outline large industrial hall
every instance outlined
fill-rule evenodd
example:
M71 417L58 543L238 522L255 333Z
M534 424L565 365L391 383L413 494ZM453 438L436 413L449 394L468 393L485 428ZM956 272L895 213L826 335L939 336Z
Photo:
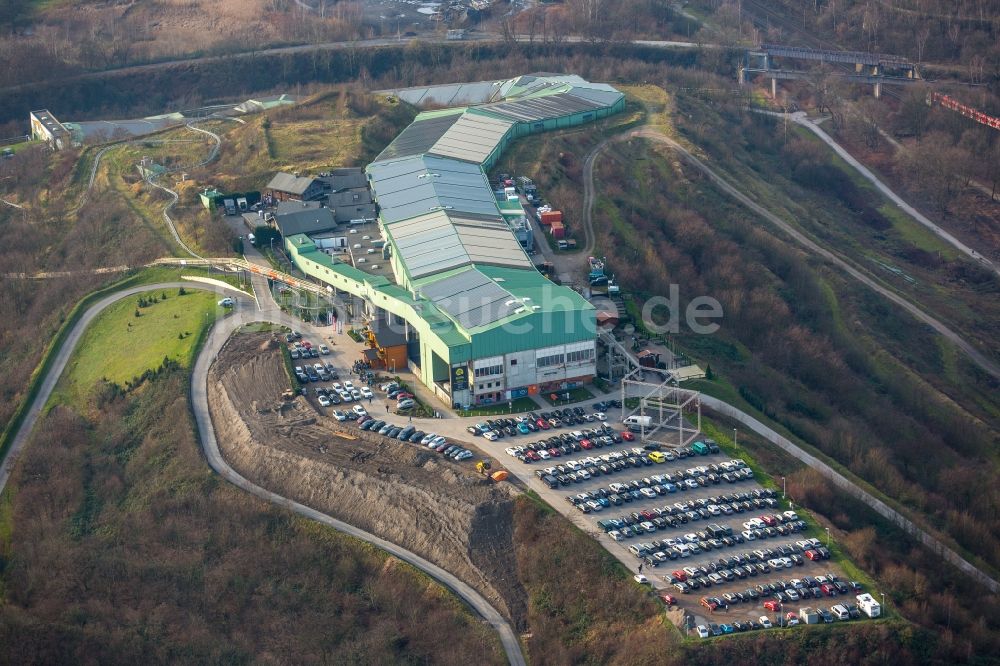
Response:
M284 236L285 251L303 273L351 296L387 358L402 362L445 404L459 407L499 402L535 393L574 388L595 374L595 308L577 292L551 282L537 270L525 248L530 248L530 232L520 200L494 191L486 174L510 142L533 133L580 125L622 111L625 96L609 85L591 83L572 75L534 74L507 80L397 90L383 93L419 106L452 104L456 107L421 112L364 171L378 211L377 224L361 224L350 230Z

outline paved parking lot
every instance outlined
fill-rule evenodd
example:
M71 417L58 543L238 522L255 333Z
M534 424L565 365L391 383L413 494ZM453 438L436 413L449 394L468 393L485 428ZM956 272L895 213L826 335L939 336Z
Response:
M613 483L627 483L633 479L678 472L697 466L723 463L731 459L725 453L694 457L638 468L631 468L553 489L535 476L535 471L566 462L615 451L626 451L638 446L640 442L627 442L546 461L524 464L502 452L504 448L538 440L533 436L482 444L491 450L500 448L499 457L516 475L574 522L597 539L635 574L642 560L627 549L632 545L671 537L682 538L686 534L703 530L710 524L732 528L734 535L745 530L743 523L765 514L780 513L787 509L778 502L774 508L761 507L729 515L718 515L616 542L597 525L599 521L681 502L764 489L755 481L722 482L612 506L584 514L566 499L579 493L593 491ZM712 612L702 607L699 600L704 596L721 597L726 593L743 592L760 584L833 574L846 583L843 573L830 559L813 562L803 557L803 564L743 578L682 594L672 587L670 572L687 567L699 567L724 558L760 549L775 548L811 538L822 539L821 535L805 531L765 539L749 541L666 562L656 568L644 563L643 572L656 590L671 593L678 601L678 606L692 615L691 625L754 620L765 614L773 623L778 624L778 614L762 607L767 595L753 602L736 602ZM827 608L841 601L854 602L854 592L846 596L814 598L784 604L782 613L808 606Z
M744 531L743 523L761 515L780 513L788 507L781 506L754 508L740 513L712 516L617 542L597 525L598 521L680 502L694 501L724 494L747 493L763 488L755 481L722 482L634 501L584 514L566 500L570 496L645 477L679 472L691 467L723 463L731 458L724 453L696 456L638 468L631 468L553 489L536 475L536 471L574 460L642 447L640 441L626 441L548 460L525 464L505 452L506 448L538 441L551 436L601 425L595 422L564 427L490 442L465 432L465 427L483 418L450 418L438 420L415 419L417 426L446 436L457 443L467 444L489 455L573 522L596 539L634 573L642 561L627 549L631 545L674 537L683 538L685 534L705 530L709 524L732 528L734 535ZM700 605L702 596L722 598L725 593L743 592L760 584L833 574L846 581L842 571L829 560L815 562L805 559L801 565L746 577L681 594L672 587L670 572L688 567L706 566L720 558L767 548L773 549L811 538L824 539L825 535L799 531L788 535L741 543L666 562L655 568L645 564L643 571L656 591L671 593L678 601L678 607L689 615L690 626L729 623L758 619L764 614L776 625L780 614L764 609L763 604L769 593L752 602L737 602L711 612ZM807 606L828 608L839 601L854 602L854 592L846 596L814 598L784 604L781 614ZM333 352L341 379L351 376L341 349ZM384 395L376 389L372 414L376 419L384 408ZM606 415L607 422L620 429L621 410L609 409ZM292 364L324 362L331 357L304 360ZM385 420L401 423L405 418L394 416ZM309 385L329 386L331 381ZM310 390L310 399L315 400L314 391Z

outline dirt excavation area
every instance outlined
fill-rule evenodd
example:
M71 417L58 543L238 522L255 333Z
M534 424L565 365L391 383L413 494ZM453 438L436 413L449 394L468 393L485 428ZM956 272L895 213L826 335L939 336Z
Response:
M301 396L289 401L281 399L289 384L279 341L270 333L236 333L221 350L210 371L208 393L212 419L221 451L231 466L257 484L403 546L457 575L483 594L521 630L526 626L526 596L517 576L513 542L513 489L508 483L495 484L431 451L362 431L349 422L341 423L321 413Z

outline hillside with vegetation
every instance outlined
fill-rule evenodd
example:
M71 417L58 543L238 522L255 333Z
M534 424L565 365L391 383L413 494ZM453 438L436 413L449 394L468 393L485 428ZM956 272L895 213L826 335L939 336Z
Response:
M998 569L995 517L1000 500L995 491L998 399L997 383L934 333L861 285L822 262L724 194L668 147L641 139L616 142L596 160L595 253L608 257L610 270L621 280L630 312L636 316L645 298L665 294L670 283L681 286L681 305L703 293L720 299L725 313L719 334L698 337L685 330L665 341L712 372L710 380L691 384L776 425L781 432L822 454L890 501L899 502L990 572ZM744 98L730 94L725 80L689 70L663 69L666 87L631 86L624 125L639 123L681 140L743 192L959 330L996 358L997 280L896 210L808 132L747 110ZM920 659L968 659L1000 648L996 599L865 506L843 495L815 472L760 441L752 453L775 473L787 474L790 495L826 520L852 558L874 574L905 615L930 631L914 638L928 647ZM601 140L622 128L609 127L606 133L563 132L513 146L497 168L532 176L544 197L560 206L572 222L581 218L584 159ZM997 218L997 205L986 203L976 210ZM956 202L956 215L968 213Z
M602 199L598 202L598 252L606 253L613 271L634 296L635 312L647 297L667 293L668 284L681 285L683 301L705 293L721 301L725 313L719 333L701 337L684 330L670 340L713 373L713 378L693 386L766 417L919 515L994 572L1000 565L1000 545L994 539L1000 498L994 491L998 404L996 383L937 336L864 287L808 254L773 228L730 199L668 148L639 139L621 143L597 164ZM884 209L880 198L809 136L747 111L739 101L722 94L677 94L664 101L670 119L663 128L693 145L704 160L763 205L882 279L923 307L942 316L996 356L997 279L921 234L914 222ZM839 513L834 507L849 503L819 481L818 475L801 473L794 497L854 533L860 559L887 575L889 571L879 556L893 539L892 533L852 527L848 517L865 513L856 507ZM981 650L999 640L987 599L965 597L961 582L951 589L949 603L985 618L987 629L965 635ZM926 584L944 594L933 558L900 553L900 570L920 570ZM915 610L915 618L929 625L937 624L937 602ZM897 267L914 278L914 285L880 269L879 262ZM929 604L912 584L904 584L915 604ZM690 89L696 81L676 74L675 85Z
M248 117L245 124L217 121L198 123L220 135L222 142L217 160L199 168L185 169L209 156L213 143L203 135L180 126L133 142L94 145L53 153L42 146L27 146L17 151L13 159L0 160L0 197L21 207L0 205L0 224L10 239L0 249L4 272L29 275L54 273L58 275L44 279L7 279L0 300L0 371L9 379L0 390L0 423L4 428L22 400L31 375L52 338L77 303L86 293L120 279L124 272L96 273L92 269L111 267L136 268L160 257L185 254L174 242L161 215L168 196L144 183L135 166L144 157L177 171L160 179L177 191L180 199L171 211L182 240L204 256L225 256L234 252L234 233L219 216L203 208L197 192L212 185L227 191L260 190L278 169L318 169L364 163L382 148L412 118L413 110L403 105L387 105L345 87L317 95L299 105L268 114ZM304 143L300 137L308 134L315 139ZM163 272L163 277L176 277L177 273Z
M217 308L211 294L146 293L141 308L131 299L106 311L84 339L0 500L0 660L6 663L253 662L261 659L305 663L505 663L496 634L450 593L409 566L373 548L250 496L214 476L201 457L187 401L188 373L206 321L200 310ZM104 362L120 350L121 336L140 335L128 329L145 325L162 330L164 344L139 350L112 369ZM197 314L196 325L177 316L177 307ZM90 377L104 370L107 376L91 383Z

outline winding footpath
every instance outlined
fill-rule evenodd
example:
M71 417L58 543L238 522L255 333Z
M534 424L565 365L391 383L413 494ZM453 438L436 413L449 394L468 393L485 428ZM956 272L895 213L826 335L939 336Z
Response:
M168 282L132 287L107 296L91 306L74 326L53 362L11 443L9 450L0 463L0 493L4 488L15 464L76 347L89 325L108 307L119 300L150 290L175 289L181 287L188 289L205 289L237 297L237 306L231 314L217 321L195 363L191 377L192 408L197 425L201 445L210 467L230 483L263 500L280 506L379 548L422 571L455 593L497 631L508 660L512 666L524 666L526 662L516 633L508 621L478 592L452 574L407 549L256 485L239 474L225 461L218 446L208 406L208 371L219 351L235 330L246 324L258 322L279 323L297 328L302 325L272 307L273 300L267 298L268 308L260 311L255 301L244 292L228 287L209 288L203 284L187 282Z

